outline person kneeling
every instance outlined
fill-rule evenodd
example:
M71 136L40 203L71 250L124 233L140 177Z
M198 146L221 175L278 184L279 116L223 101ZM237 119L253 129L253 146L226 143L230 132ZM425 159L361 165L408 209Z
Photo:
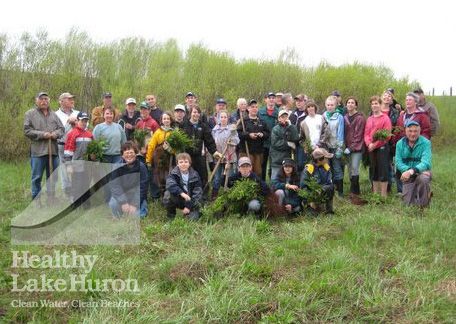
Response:
M324 202L326 211L326 213L333 214L334 212L333 208L334 186L332 179L332 175L330 167L328 163L328 159L332 159L333 155L323 148L316 148L312 153L313 162L306 164L301 176L301 188L304 188L309 191L310 195L314 197L310 200L307 200L310 206L312 212L318 211L321 203ZM314 179L318 187L319 188L312 188L312 184L311 179ZM314 196L316 192L320 192L315 196ZM310 192L316 189L313 193Z
M176 208L182 209L185 216L192 220L197 220L200 215L200 207L203 196L203 190L201 180L199 175L191 166L192 160L189 154L185 153L181 153L176 156L177 165L169 174L166 180L166 191L164 195L164 202L167 212L167 216L170 220L176 216Z
M252 163L249 157L241 157L238 162L238 172L230 177L228 181L228 186L229 188L233 187L236 182L244 179L248 179L253 181L259 184L261 189L261 194L265 197L268 195L269 191L268 185L252 171ZM261 204L259 199L253 199L247 203L247 212L252 212L258 214L261 210Z
M398 141L396 148L396 168L402 174L400 179L403 183L403 189L402 194L403 200L406 205L416 205L422 208L429 205L432 194L430 184L432 176L431 171L431 162L432 158L431 143L428 139L420 135L420 126L418 122L412 120L406 124L405 133L405 137Z
M300 181L299 176L297 172L297 167L295 161L291 159L287 158L283 160L281 169L279 170L277 175L272 181L272 185L278 200L279 206L284 206L288 214L297 213L301 210L300 209L301 200L297 192L301 188L299 187Z
M123 215L136 215L144 218L148 214L147 203L148 173L146 166L141 162L137 158L138 149L135 143L128 141L121 146L122 162L126 164L112 172L111 196L109 203L113 216L120 217Z

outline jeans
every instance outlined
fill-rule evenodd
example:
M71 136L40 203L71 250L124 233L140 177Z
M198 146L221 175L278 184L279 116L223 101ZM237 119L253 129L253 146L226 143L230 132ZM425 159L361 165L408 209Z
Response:
M350 178L354 176L359 176L359 170L362 159L362 153L360 152L353 152L349 154L349 162L348 166L349 174Z
M237 170L236 165L236 163L231 163L230 169L228 174L225 176L224 174L226 163L221 163L218 168L214 176L213 181L213 190L218 192L219 188L225 184L221 182L225 179L226 176L230 177L230 176L235 174Z
M307 154L304 152L304 148L302 146L298 145L296 149L297 168L299 173L303 170L308 158Z
M108 204L114 217L119 217L123 216L123 212L121 206L117 200L113 197L112 196ZM146 200L143 200L140 205L139 211L138 209L134 215L138 216L142 219L146 217L148 213L148 209L147 202Z
M61 167L60 169L59 167L59 174L62 184L62 188L65 193L69 193L71 189L72 184L71 186L70 178L67 173L67 171L65 167ZM64 145L59 144L58 146L59 164L63 166L64 162Z
M334 157L330 159L329 160L330 166L333 173L333 180L342 180L344 176L343 163L341 158L336 158L335 154ZM331 153L335 153L336 149L329 149L330 154Z
M271 181L276 178L277 178L278 173L279 173L281 168L283 167L280 166L271 166L271 175L270 179Z
M40 193L41 189L41 183L44 170L46 170L46 188L48 196L55 196L55 189L57 174L56 174L49 180L50 175L49 164L49 158L46 154L46 156L35 157L31 157L31 170L32 200ZM57 168L59 164L59 157L53 154L52 159L53 171Z

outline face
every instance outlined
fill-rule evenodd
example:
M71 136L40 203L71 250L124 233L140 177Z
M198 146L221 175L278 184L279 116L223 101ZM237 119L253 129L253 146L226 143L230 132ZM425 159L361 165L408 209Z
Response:
M349 99L347 102L346 107L347 105L347 109L349 112L353 112L356 111L357 107L356 103L354 99Z
M122 156L122 157L128 165L129 164L133 163L136 159L136 154L134 150L132 149L130 149L128 150L123 151Z
M424 103L425 101L425 97L424 93L418 94L419 96L419 101L420 103Z
M408 140L413 143L416 142L416 141L420 135L420 127L418 126L410 126L412 127L407 127L405 130L405 134Z
M266 102L267 106L271 107L275 105L276 103L276 98L278 97L273 96L269 96L266 100ZM280 97L280 101L281 103L281 99Z
M65 109L73 109L74 107L74 102L75 102L74 98L65 98L60 101L60 103L61 107Z
M176 121L181 122L183 121L185 114L186 113L182 110L175 110L174 113L174 117Z
M337 102L337 104L340 104L342 101L342 97L340 96L336 96Z
M306 100L304 100L296 99L295 102L297 109L301 111L305 109Z
M220 103L218 104L216 104L215 108L217 113L221 111L222 110L226 110L226 104Z
M228 123L228 117L226 113L222 113L220 116L220 121L222 126L226 126Z
M146 101L149 105L150 107L154 107L156 103L156 99L154 95L147 95L145 99L146 99Z
M387 92L385 92L382 97L383 103L385 103L387 105L391 104L393 102L393 98L391 94Z
M191 120L195 122L199 120L200 116L200 112L196 109L192 109L191 116Z
M178 166L180 171L183 172L187 172L189 170L190 166L190 161L186 159L180 159L182 160L178 160Z
M50 98L48 96L44 96L44 95L37 98L35 100L36 106L40 109L48 109L49 107L50 102Z
M78 120L78 126L83 129L86 129L88 124L88 119L81 119L83 120Z
M326 108L328 112L333 112L335 111L336 103L334 100L326 100L325 105Z
M114 115L112 111L108 109L107 109L104 111L104 115L103 115L105 122L110 123L112 123L114 118Z
M242 177L248 177L250 175L252 168L253 167L249 164L244 164L240 166L239 167L239 172L241 173Z
M166 127L170 127L171 125L171 119L169 115L167 114L163 114L162 117L162 124Z
M406 99L406 108L410 110L412 110L416 108L416 104L415 99L411 96L407 96Z
M274 99L276 105L281 106L282 104L282 96L276 96Z
M104 106L109 107L113 106L112 105L112 97L105 97L104 96L103 101Z
M325 157L321 157L317 159L315 159L316 164L319 166L324 165L326 162L327 164L327 161Z
M191 106L195 104L196 102L196 97L192 96L187 96L185 99L185 101L187 105L187 106Z
M150 112L149 109L143 108L141 108L140 113L142 119L145 119L149 117L150 116Z
M283 125L287 124L288 119L288 115L284 113L285 114L283 114L279 117L278 118L279 123Z
M314 116L316 113L316 108L313 106L308 106L307 109L307 114L311 116Z
M283 168L284 172L286 175L290 175L292 173L293 169L293 167L288 165L285 165Z
M254 117L257 116L258 110L258 106L257 104L253 104L248 107L249 115L254 116Z
M242 112L246 111L247 107L247 103L243 102L239 104L238 107L241 112Z
M371 109L373 113L380 112L381 110L381 104L377 101L375 100L371 102Z
M129 103L126 107L126 109L130 112L134 112L136 108L136 104L132 103Z

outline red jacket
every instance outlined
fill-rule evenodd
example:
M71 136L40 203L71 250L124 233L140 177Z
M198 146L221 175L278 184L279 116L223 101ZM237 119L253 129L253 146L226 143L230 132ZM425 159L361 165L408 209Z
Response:
M141 129L148 129L154 132L160 127L158 123L150 116L146 119L142 119L137 122L136 127L136 128Z
M67 134L67 138L64 147L64 155L65 161L76 160L82 160L87 148L88 143L93 140L93 136L91 131L76 126Z

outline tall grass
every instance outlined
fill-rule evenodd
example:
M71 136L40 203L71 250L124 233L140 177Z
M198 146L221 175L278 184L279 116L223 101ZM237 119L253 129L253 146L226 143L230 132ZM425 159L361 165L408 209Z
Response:
M72 29L63 40L51 40L45 30L35 34L25 33L18 39L13 39L4 34L0 34L0 134L3 144L0 153L0 160L22 159L27 156L28 143L22 134L23 113L33 105L34 95L41 90L47 90L52 98L51 107L56 109L58 105L57 98L60 93L68 91L77 95L76 103L77 108L87 111L100 104L102 91L111 91L114 95L114 102L122 108L125 98L132 96L141 99L150 92L158 96L159 105L168 109L183 101L184 93L191 90L198 95L201 107L206 110L212 110L216 97L222 96L229 101L229 109L234 109L235 102L238 97L261 99L266 91L279 91L298 93L303 92L321 102L336 87L344 96L355 95L360 99L361 107L365 107L369 97L391 86L395 87L399 99L413 86L407 79L396 79L392 71L386 67L364 65L357 62L336 67L323 62L318 67L308 68L298 64L297 55L293 50L284 51L277 60L237 60L227 53L211 51L200 44L192 44L185 53L173 39L163 42L156 42L142 38L128 38L108 43L94 42L87 33Z

